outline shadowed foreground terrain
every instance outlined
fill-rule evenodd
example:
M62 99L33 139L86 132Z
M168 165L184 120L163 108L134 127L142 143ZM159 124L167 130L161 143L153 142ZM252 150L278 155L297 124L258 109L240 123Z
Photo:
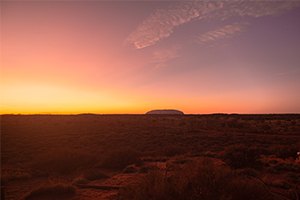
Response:
M81 115L1 115L1 185L7 199L189 199L298 199L300 194L298 184L300 180L300 165L297 161L297 151L300 151L300 115L230 115L224 114L202 115L94 115L85 114Z

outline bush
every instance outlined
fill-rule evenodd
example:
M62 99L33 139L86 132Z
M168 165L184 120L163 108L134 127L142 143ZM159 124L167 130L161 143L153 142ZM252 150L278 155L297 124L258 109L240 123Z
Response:
M88 182L88 180L83 176L78 176L80 177L76 177L73 181L72 183L73 185L80 184L87 184Z
M288 190L288 193L290 197L290 199L299 199L300 190L299 186L296 188L292 188Z
M146 162L154 162L155 159L152 157L145 157L141 159L143 160L141 161Z
M220 199L225 199L238 200L242 199L246 200L255 199L273 199L271 195L263 183L254 178L249 177L236 174L236 173L228 168L214 165L211 159L205 159L198 164L185 165L187 167L178 168L174 171L167 174L161 170L152 171L140 180L139 184L129 186L120 190L120 197L125 200L128 199L136 200L149 199L153 200L168 199L176 200L187 199L199 199L203 200Z
M136 173L138 171L135 167L129 166L130 167L126 167L123 171L123 173Z
M235 169L250 168L259 168L263 166L262 162L258 160L261 150L260 150L256 148L250 148L244 145L234 145L226 148L223 153L223 159L224 157L226 163L231 167Z
M76 193L76 189L74 186L62 184L63 183L58 183L60 184L48 185L43 185L33 189L31 191L24 195L23 199L26 200L30 199L30 198L42 196L59 195L73 195Z
M161 153L163 156L172 157L177 155L181 155L186 153L187 150L183 147L174 145L168 145L170 146L166 146L162 149Z
M300 179L300 176L298 174L291 172L289 172L285 174L284 177L287 181L297 184L295 183L298 183Z
M288 183L286 181L277 179L278 180L274 180L271 184L272 186L281 188L286 189L290 189L292 186Z
M271 130L271 126L268 124L263 124L259 127L264 131L270 131Z
M106 156L105 155L102 161L98 166L99 167L110 168L119 169L123 169L127 166L131 164L137 164L139 165L141 161L139 152L135 150L130 148L125 148L127 149L120 149L109 152Z
M5 185L7 183L11 181L18 180L30 179L31 177L31 175L27 172L23 172L17 169L18 170L12 171L2 171L1 174L1 185Z
M109 176L95 169L91 169L91 170L86 171L83 176L84 176L85 179L89 181L99 180L101 179L105 179L109 178Z
M294 144L292 145L285 145L277 146L277 149L276 154L279 158L283 158L283 159L291 157L295 158L299 157L297 156L297 152L299 151L300 144Z
M227 126L231 128L236 128L237 124L238 123L236 119L232 119L232 120L227 121Z
M253 169L249 168L244 168L246 169L240 169L236 171L237 173L237 174L241 175L245 175L253 177L258 177L258 172Z
M75 171L80 167L87 166L89 166L96 163L96 156L88 152L87 152L80 150L70 149L66 148L64 149L59 149L52 151L47 152L49 153L40 154L35 160L32 165L33 168L39 171L43 171L48 173L49 174L54 173L58 173L62 175L71 173Z
M299 164L291 163L290 163L283 162L279 163L272 167L273 169L278 170L283 170L291 172L299 172L300 170L300 166Z

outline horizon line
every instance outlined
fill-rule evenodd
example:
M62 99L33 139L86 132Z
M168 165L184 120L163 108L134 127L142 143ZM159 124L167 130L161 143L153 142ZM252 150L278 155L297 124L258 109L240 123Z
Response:
M234 113L201 113L193 114L189 113L177 114L157 114L135 113L108 113L104 114L98 113L77 113L79 114L71 113L66 114L60 113L36 113L28 114L30 113L25 114L17 113L8 113L0 114L0 116L15 115L22 115L26 116L39 115L48 115L59 116L57 115L63 116L67 116L74 115L72 116L85 115L300 115L300 113L293 113L289 112L283 113L238 113L232 112Z

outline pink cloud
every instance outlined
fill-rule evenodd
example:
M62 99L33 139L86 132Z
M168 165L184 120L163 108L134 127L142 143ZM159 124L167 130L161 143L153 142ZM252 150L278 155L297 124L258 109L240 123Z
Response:
M171 48L167 49L163 49L157 50L153 52L153 62L156 63L156 68L161 68L167 66L166 62L174 58L180 57L179 53L178 55L178 49L179 51L180 47L175 45Z
M294 70L289 71L280 73L276 74L280 76L290 74L295 72L300 71L300 69L296 69Z
M233 23L233 24L225 26L221 28L211 31L207 32L204 34L198 37L195 37L195 41L199 44L201 45L205 43L214 41L219 39L230 38L231 38L240 34L245 31L245 26L249 24L247 23Z
M186 2L180 2L173 6L167 9L160 9L156 11L147 18L129 35L125 41L125 43L133 43L137 49L141 49L153 45L159 41L170 36L175 27L179 26L192 20L210 19L214 18L215 19L223 20L233 16L242 16L259 17L269 15L275 15L291 9L300 6L300 1L195 1L193 2L190 1ZM222 32L218 33L214 33L219 35L224 34L228 35L230 32ZM231 29L231 31L238 32L238 30Z

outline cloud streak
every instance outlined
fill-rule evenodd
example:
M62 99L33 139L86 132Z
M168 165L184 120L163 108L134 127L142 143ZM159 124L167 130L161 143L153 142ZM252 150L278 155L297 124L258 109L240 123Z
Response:
M300 71L300 69L297 69L289 71L285 72L279 73L276 75L281 76L290 74Z
M178 55L178 50L181 48L178 46L173 46L172 48L168 49L163 49L157 50L153 52L153 62L156 63L155 67L156 69L161 68L167 66L166 62L174 58L180 57L179 53Z
M210 19L223 20L233 16L241 16L260 17L268 15L275 15L291 9L300 6L300 1L209 1L196 1L194 2L181 2L174 6L167 9L160 9L153 13L140 24L137 29L130 34L125 41L125 44L132 43L137 49L141 49L153 45L159 41L170 36L175 27L179 26L192 20Z
M199 16L207 13L205 12L210 12L217 9L222 4L218 2L214 2L216 5L207 2L203 2L202 8L199 7L198 2L187 2L185 3L180 3L175 7L166 10L162 9L157 10L154 14L150 15L135 31L133 31L125 41L125 43L133 43L137 49L141 49L154 44L160 40L169 37L175 27L190 21L196 18L202 18Z
M245 22L243 23L234 23L215 30L213 31L206 32L206 33L200 36L195 38L195 41L199 44L201 45L205 43L215 41L215 40L227 38L231 38L240 34L245 31L245 26L249 24Z

